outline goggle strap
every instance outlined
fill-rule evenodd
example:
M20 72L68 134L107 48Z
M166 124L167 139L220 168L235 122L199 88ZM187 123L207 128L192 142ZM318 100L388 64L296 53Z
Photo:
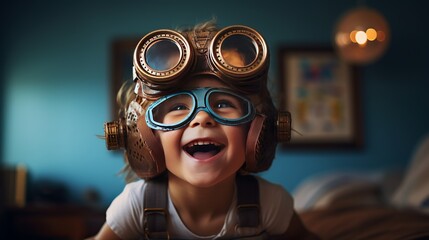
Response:
M201 54L205 54L208 50L208 45L215 34L217 32L211 31L194 31L188 33L188 37L189 39L193 39L192 44L197 51L197 52Z

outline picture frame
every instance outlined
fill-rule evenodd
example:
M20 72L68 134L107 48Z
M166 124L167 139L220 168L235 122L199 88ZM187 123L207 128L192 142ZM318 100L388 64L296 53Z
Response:
M357 66L349 64L339 58L332 47L328 46L281 46L278 52L279 76L279 109L291 112L292 120L292 133L291 142L282 145L287 148L340 149L358 149L363 145L359 97L358 72Z
M127 81L133 81L132 71L133 63L133 54L136 46L140 38L136 37L129 37L127 38L121 38L113 40L111 44L111 66L110 95L110 107L111 105L110 112L112 119L117 119L118 112L119 108L117 101L117 96L118 92L123 84Z

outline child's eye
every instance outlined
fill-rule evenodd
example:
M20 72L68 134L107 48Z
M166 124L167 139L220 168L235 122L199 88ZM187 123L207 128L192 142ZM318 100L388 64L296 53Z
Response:
M176 105L175 105L171 107L170 108L169 112L175 111L188 110L190 109L184 104L178 104Z
M225 101L220 101L216 103L215 107L218 108L235 108L235 107L231 102L224 100Z

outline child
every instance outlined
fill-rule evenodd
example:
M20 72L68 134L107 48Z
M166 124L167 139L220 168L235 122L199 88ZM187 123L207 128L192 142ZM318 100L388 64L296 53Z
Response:
M249 27L236 25L218 30L212 20L180 32L169 30L159 30L148 34L138 43L134 55L134 69L135 83L134 92L128 91L128 100L125 105L126 117L119 121L105 124L105 130L108 149L124 148L128 170L142 179L127 184L124 190L112 203L107 211L106 223L94 239L299 239L313 239L314 235L307 231L294 211L292 198L282 187L250 174L268 169L274 157L277 141L289 140L290 134L290 114L276 111L266 85L269 57L267 45L261 35Z

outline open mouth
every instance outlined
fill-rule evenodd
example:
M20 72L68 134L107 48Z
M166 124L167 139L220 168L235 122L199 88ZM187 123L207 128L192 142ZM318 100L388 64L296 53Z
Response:
M193 142L187 145L183 148L188 154L197 159L206 159L216 155L217 154L222 150L224 146L218 143L212 142L205 142L200 141L196 142Z

